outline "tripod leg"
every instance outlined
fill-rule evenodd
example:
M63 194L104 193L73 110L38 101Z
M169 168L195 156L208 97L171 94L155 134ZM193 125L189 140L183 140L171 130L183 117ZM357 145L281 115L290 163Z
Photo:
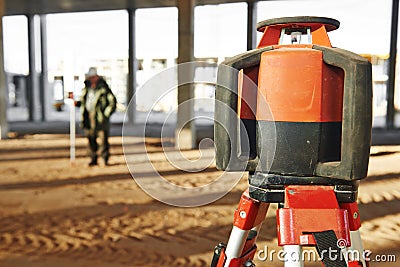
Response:
M366 261L365 257L364 250L359 230L361 226L360 216L359 214L358 205L355 201L354 203L344 203L340 204L341 208L346 209L348 212L349 221L350 235L351 246L345 249L343 253L346 253L345 257L348 262L349 267L355 266L356 267L360 266L361 267L369 267L369 262Z
M262 223L265 218L269 203L260 202L250 197L247 190L242 195L237 209L234 215L234 224L226 247L219 257L217 267L237 267L242 266L247 262L252 260L256 251L256 247L255 242Z
M364 267L368 267L369 263L365 260L364 250L359 230L354 230L356 231L350 231L351 246L347 249L348 253L349 263L352 262L356 262L360 265L357 266ZM350 263L349 266L351 266ZM356 266L358 265L353 265Z
M245 244L249 231L250 230L245 230L238 228L240 227L233 226L229 239L225 252L227 262L234 258L239 258L242 253Z

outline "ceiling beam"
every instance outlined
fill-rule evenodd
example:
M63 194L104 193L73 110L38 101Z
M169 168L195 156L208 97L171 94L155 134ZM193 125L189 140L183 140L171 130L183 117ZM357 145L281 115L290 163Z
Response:
M28 0L5 0L5 15L24 15L43 14L60 13L77 12L100 11L113 10L130 9L145 8L168 7L177 7L177 0L101 0L103 1L95 0L34 0L36 1ZM197 0L195 5L209 5L229 3L246 2L243 0ZM254 0L247 0L247 2L257 2Z

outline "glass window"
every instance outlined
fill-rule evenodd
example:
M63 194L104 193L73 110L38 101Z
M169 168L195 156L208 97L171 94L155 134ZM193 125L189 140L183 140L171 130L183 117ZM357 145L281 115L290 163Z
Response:
M195 19L194 52L195 58L205 58L216 57L222 60L226 57L230 57L246 51L247 49L247 3L230 3L232 4L208 5L195 7Z
M136 57L139 59L148 58L152 59L173 58L177 58L178 54L178 10L175 6L170 8L153 8L139 9L135 11L136 23Z
M58 92L55 88L59 77L63 77L64 96L70 91L74 91L74 97L79 98L85 77L89 67L97 67L98 74L104 77L110 86L117 98L118 103L125 105L128 68L128 14L126 10L118 10L116 11L87 12L54 14L47 15L47 31L48 63L50 87L52 91L48 98L51 103L60 101ZM61 118L62 114L53 112L48 116L49 120ZM112 118L112 120L122 121L123 117L123 113L118 112Z
M170 79L169 82L176 79L176 73L172 72L171 75L163 76L162 80L157 74L166 69L175 65L178 54L178 10L175 6L170 8L153 8L139 9L135 11L136 24L136 57L138 60L138 69L136 75L136 121L144 122L145 121L163 121L165 118L165 113L169 112L175 109L177 105L177 92L176 88L165 88L165 83L169 83L164 79ZM149 84L145 84L153 77L152 84L154 85L151 89L147 90ZM169 119L175 119L174 115ZM148 111L155 111L150 113Z
M7 16L3 18L3 27L4 49L4 57L5 71L11 73L15 73L27 75L29 73L28 50L28 39L27 24L27 20L26 16Z

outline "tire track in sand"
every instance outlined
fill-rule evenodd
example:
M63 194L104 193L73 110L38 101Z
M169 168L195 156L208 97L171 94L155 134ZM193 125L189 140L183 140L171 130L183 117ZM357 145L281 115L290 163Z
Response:
M136 266L154 264L158 266L205 266L205 260L194 255L211 251L214 246L221 241L225 240L231 227L232 213L233 208L228 206L212 206L201 209L183 209L175 208L133 213L118 213L107 217L94 212L92 217L85 215L85 218L74 217L73 213L55 214L49 217L32 214L2 218L2 224L5 228L0 229L0 250L4 252L29 255L52 255L60 257L73 257L87 259L96 259L101 257L102 261L125 263ZM213 226L210 221L215 222ZM184 224L180 223L185 220Z
M362 181L359 190L360 214L361 212L362 225L361 232L363 241L372 246L376 249L380 247L395 246L393 247L400 246L400 240L399 236L400 228L400 177L398 178L368 180Z

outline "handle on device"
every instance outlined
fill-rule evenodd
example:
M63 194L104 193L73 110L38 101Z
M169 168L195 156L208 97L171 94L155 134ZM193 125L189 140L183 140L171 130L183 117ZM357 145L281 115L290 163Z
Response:
M332 65L340 68L344 70L345 78L344 84L342 126L341 154L341 158L340 162L321 162L317 164L316 171L316 175L326 177L348 180L357 180L366 177L368 168L369 154L371 139L372 111L372 70L371 63L366 59L354 53L338 48L331 48L314 45L313 49L322 51L323 55L323 59L326 64Z
M215 112L214 135L214 139L216 146L216 158L217 168L221 170L236 171L254 171L258 162L258 158L252 159L247 159L239 158L238 153L239 135L240 137L238 124L240 119L237 115L238 99L238 74L241 69L258 66L260 63L262 53L267 51L274 50L271 46L260 49L254 49L226 60L218 66L218 71L215 98Z

